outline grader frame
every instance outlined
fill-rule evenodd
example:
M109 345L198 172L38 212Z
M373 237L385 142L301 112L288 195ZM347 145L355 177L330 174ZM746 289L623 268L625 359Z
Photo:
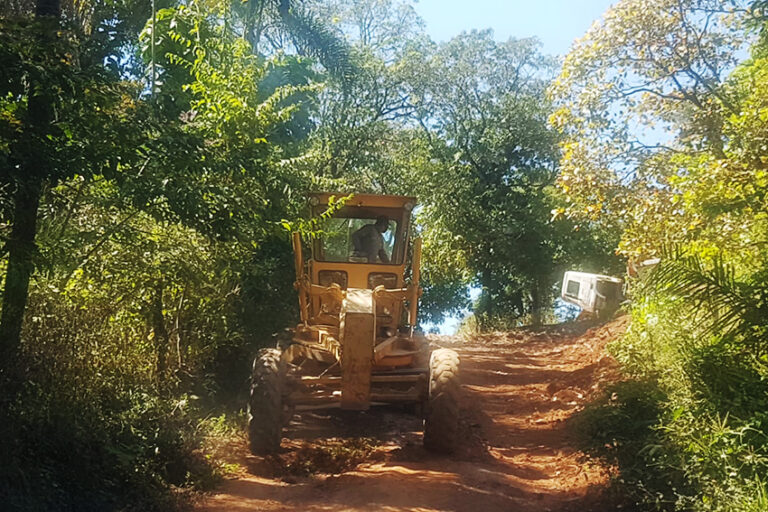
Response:
M305 261L301 237L298 232L292 236L296 273L295 287L298 293L301 320L288 341L277 349L263 349L254 362L251 386L249 434L251 450L259 455L279 449L282 426L295 409L333 407L351 410L364 410L375 404L412 403L424 412L426 447L441 451L452 451L458 423L458 354L443 348L430 353L426 338L416 332L420 285L421 239L414 239L411 255L410 278L406 284L407 260L411 213L415 204L414 197L359 194L352 197L333 216L326 234L312 241L311 256ZM388 262L362 260L354 256L350 240L353 231L383 215L390 220L391 233L387 237ZM309 196L313 215L318 216L326 210L334 194L320 193Z

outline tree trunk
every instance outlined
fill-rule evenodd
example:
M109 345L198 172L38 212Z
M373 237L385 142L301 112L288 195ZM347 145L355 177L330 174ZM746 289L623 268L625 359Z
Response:
M170 339L168 332L165 325L165 320L163 312L163 291L164 287L161 279L156 284L152 300L151 311L151 319L157 359L156 366L156 375L159 386L163 387L166 380L168 351Z
M531 288L531 322L534 327L539 327L542 323L542 311L543 307L542 300L542 295L540 287L540 281L536 279Z
M0 315L0 385L7 387L5 399L10 399L22 381L17 360L24 314L28 298L30 278L34 269L34 261L37 250L35 242L39 206L44 181L53 173L44 148L54 118L53 99L46 85L31 83L27 86L29 93L25 131L19 144L13 148L13 159L19 163L11 179L15 185L11 236L7 242L8 264L3 293L2 311ZM42 21L37 43L43 48L49 48L55 43L60 15L60 0L36 0L36 18Z
M488 269L484 269L481 273L481 282L482 290L480 299L476 313L479 328L481 332L489 331L495 310L491 294L491 281L492 283L491 273Z
M0 346L2 365L0 371L9 376L10 370L15 364L19 345L24 313L28 296L30 277L34 269L34 260L37 249L35 242L36 224L42 184L40 180L34 178L19 184L14 196L14 209L12 230L7 244L8 254L8 264L3 294L2 313L0 320Z
M265 0L250 0L249 10L246 19L244 30L244 37L251 45L253 54L258 56L258 48L260 41L263 28L263 13Z

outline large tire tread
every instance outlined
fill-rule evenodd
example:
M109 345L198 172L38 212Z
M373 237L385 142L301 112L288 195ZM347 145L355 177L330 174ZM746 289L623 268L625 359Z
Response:
M430 359L430 373L429 396L426 406L424 426L424 445L427 450L442 453L451 453L455 451L458 437L459 422L460 396L461 388L459 378L459 357L453 350L445 349L438 349L433 352Z
M282 396L284 375L284 366L281 361L281 352L277 349L261 349L253 364L248 410L249 416L248 430L250 450L254 455L263 455L274 453L279 450L282 436L283 412Z

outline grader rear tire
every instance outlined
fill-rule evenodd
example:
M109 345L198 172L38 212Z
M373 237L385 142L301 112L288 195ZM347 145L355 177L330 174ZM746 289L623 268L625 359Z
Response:
M455 351L447 349L439 349L432 352L430 359L430 373L429 394L425 409L424 432L424 445L427 450L442 453L452 453L455 449L458 435L460 387L459 374L459 356Z
M277 349L261 349L253 364L248 410L249 416L249 425L248 429L250 449L254 455L264 455L276 452L280 446L282 436L283 414L283 408L282 393L285 374L284 364L281 363L281 352Z

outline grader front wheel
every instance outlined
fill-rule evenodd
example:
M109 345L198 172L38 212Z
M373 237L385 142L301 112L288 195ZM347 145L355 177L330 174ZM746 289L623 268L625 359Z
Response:
M424 425L424 445L427 450L443 453L452 453L455 449L458 435L460 384L459 379L459 356L455 351L447 349L439 349L432 352L430 359L430 373L429 394L426 406Z
M254 361L251 380L250 396L248 405L249 419L249 442L251 452L256 455L263 455L273 453L279 449L282 437L283 409L282 392L285 375L284 366L281 362L281 351L276 349L261 349Z

